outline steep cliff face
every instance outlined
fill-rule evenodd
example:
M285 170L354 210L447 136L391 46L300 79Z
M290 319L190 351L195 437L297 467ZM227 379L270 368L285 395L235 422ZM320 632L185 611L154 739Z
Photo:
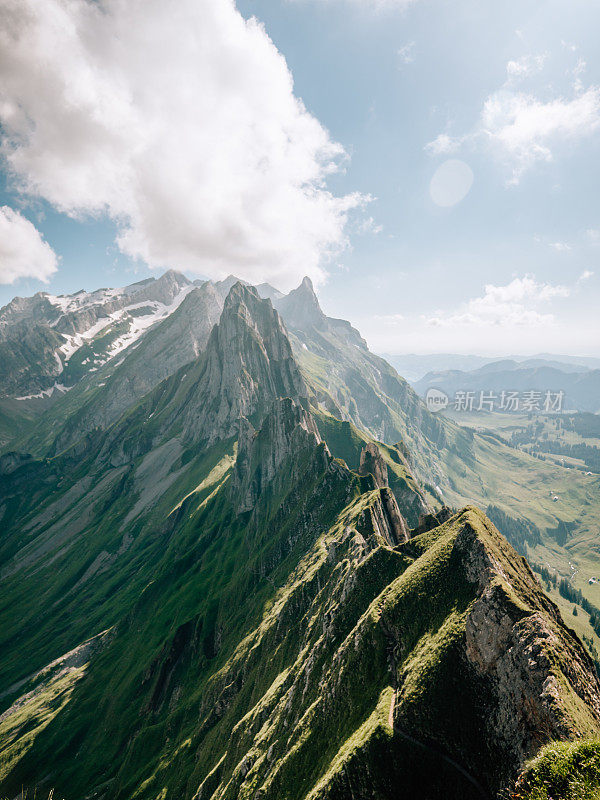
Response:
M381 506L386 525L389 531L388 540L393 546L407 541L410 536L408 526L400 511L396 497L389 487L388 478L388 471L380 450L375 443L368 443L361 452L359 468L359 475L372 475L374 481L380 492Z
M299 405L288 397L275 401L267 415L260 431L256 432L246 418L241 418L238 439L238 450L236 464L232 477L232 494L235 506L240 513L253 511L268 491L277 496L273 484L284 463L288 462L290 466L284 478L289 483L298 482L300 478L299 469L306 469L319 450L325 460L330 455L325 445L320 449L321 439L313 418Z
M57 353L58 349L64 342L63 337L51 327L34 323L16 322L8 326L0 326L0 397L34 394L53 386L63 371L63 364Z
M298 402L307 404L307 390L292 354L291 347L281 320L269 301L260 299L255 289L236 282L228 293L218 325L213 326L204 352L194 361L184 366L145 397L110 430L102 445L100 461L108 461L115 466L126 463L168 440L177 439L184 448L212 447L215 443L237 436L240 418L244 417L254 425L259 425L275 398L288 396Z
M479 511L467 508L440 526L395 547L383 533L380 492L371 475L361 478L330 457L302 409L283 401L281 423L268 424L242 444L231 480L208 499L188 498L163 558L154 565L154 578L115 628L112 637L76 678L60 710L12 764L3 784L8 793L25 784L53 785L76 799L100 790L105 797L188 797L197 799L390 800L400 795L426 799L489 797L512 783L524 761L550 740L596 735L600 729L600 687L581 645L540 590L527 567ZM36 712L26 697L17 707L25 730ZM20 746L19 727L8 714L12 746ZM239 505L248 490L256 501L249 516ZM303 443L299 452L287 449L291 441ZM258 469L262 490L255 496Z
M205 349L212 329L218 323L223 307L223 299L212 283L206 282L188 293L176 310L146 334L136 348L126 353L122 362L76 387L72 392L48 412L41 428L46 432L51 421L60 422L61 430L54 430L54 440L50 448L51 455L61 452L94 428L106 429L132 405L184 365L196 360ZM37 440L34 434L30 439Z
M281 297L274 299L274 305L290 327L304 330L312 328L323 330L328 327L328 321L319 304L310 278L305 277L298 288Z
M201 397L190 399L185 426L190 432L197 427L208 433L209 440L233 434L239 417L250 418L257 413L264 413L273 397L307 398L307 391L294 359L284 327L269 300L262 300L254 288L245 286L238 282L230 289L219 324L214 328L208 343L200 381L202 388Z
M251 797L257 790L261 797L360 798L392 798L402 792L411 797L459 797L493 793L513 778L525 755L531 755L545 740L598 730L599 688L580 645L572 651L573 638L523 566L514 567L503 559L513 556L498 535L479 513L469 509L427 540L415 541L398 555L421 554L404 562L374 546L374 537L355 540L350 527L346 548L340 544L340 558L350 559L351 568L321 576L321 593L313 599L307 618L313 621L312 635L302 639L292 676L275 684L242 726L218 766L219 784L201 786L197 798ZM505 682L501 671L483 674L472 647L484 646L485 632L473 636L472 621L486 592L497 583L507 592L500 603L509 636L499 639L496 655L509 662L523 660L527 670L511 670L513 683ZM528 675L539 670L543 657L529 664L536 641L548 658L533 681ZM363 595L367 574L376 572L387 585L373 581L368 598ZM499 736L494 732L501 721L511 720L510 730ZM318 743L328 742L327 755L321 754ZM587 684L578 678L580 671L591 679ZM483 561L474 569L473 559Z

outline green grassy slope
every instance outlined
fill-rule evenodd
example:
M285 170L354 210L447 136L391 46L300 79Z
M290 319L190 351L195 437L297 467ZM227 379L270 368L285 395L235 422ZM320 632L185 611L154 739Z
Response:
M3 783L9 793L38 775L62 795L77 798L99 790L109 797L153 797L250 798L295 798L392 798L400 785L411 797L477 797L510 780L524 755L533 755L552 732L595 734L600 710L598 688L586 683L588 664L577 642L514 553L479 512L470 509L394 551L371 528L369 512L379 495L363 480L330 462L322 473L310 458L295 485L288 485L282 510L249 529L244 519L234 519L224 486L210 499L188 505L185 524L168 545L152 579L114 628L105 649L92 661L59 710L27 739L25 751ZM544 678L551 673L557 690L547 711L529 682L515 673L508 693L486 669L488 636L472 629L491 590L509 622L491 657L509 663L521 650L525 659L536 653ZM542 717L536 726L514 712L524 704ZM39 712L27 706L19 712L27 724ZM261 515L271 506L265 495ZM498 720L510 719L507 731Z
M467 448L448 448L441 451L440 456L448 475L447 485L443 487L443 496L452 506L472 501L484 508L489 504L496 505L512 517L525 518L539 528L542 535L542 542L528 549L527 554L532 562L544 564L570 580L593 604L600 604L600 584L588 584L589 578L597 573L600 554L600 477L561 467L538 459L506 444L493 435L469 430L470 442ZM557 529L561 523L567 523L569 532L564 542Z
M449 418L429 413L419 398L385 361L370 353L356 331L333 326L324 330L294 331L291 337L295 355L313 395L313 401L323 413L350 420L360 432L392 445L402 441L412 471L430 491L430 498L438 497L451 506L458 507L471 502L485 508L492 503L513 518L524 518L540 529L543 543L527 552L533 561L548 564L562 576L570 578L592 603L600 604L600 584L588 584L589 577L596 574L600 548L600 506L597 501L600 478L544 461L511 446L494 432L463 427ZM564 542L554 531L565 522L570 530Z
M600 741L596 739L571 742L554 742L542 749L540 753L526 765L511 796L511 800L596 800L600 795Z

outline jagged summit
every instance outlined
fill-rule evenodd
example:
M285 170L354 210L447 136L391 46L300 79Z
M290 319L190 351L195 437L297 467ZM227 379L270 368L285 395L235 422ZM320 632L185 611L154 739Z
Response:
M272 302L284 296L284 294L276 288L270 284L266 282L259 284L255 286L260 296L264 299L270 299Z
M111 433L103 449L104 457L118 448L118 460L131 458L125 454L124 443L129 440L140 441L139 416L144 414L143 428L152 433L144 446L181 435L185 441L209 444L236 436L240 418L244 417L259 426L276 398L288 397L301 404L307 404L307 389L294 358L282 321L269 300L261 300L255 288L236 281L229 290L219 322L212 329L204 352L195 360L165 381L147 398L142 409L134 409ZM132 443L129 453L138 452L138 446Z
M288 327L301 329L310 328L323 329L327 327L327 319L320 306L310 278L305 276L299 287L293 290L283 297L274 300L274 305L282 315Z
M54 296L48 293L40 293L28 298L16 297L0 310L0 398L7 396L23 401L44 400L71 388L139 340L153 326L171 314L195 286L180 272L169 270L157 278L150 278L121 288L100 288L90 292L82 290L69 295Z
M244 285L248 285L246 281L243 280L232 274L230 274L225 278L219 281L216 281L214 285L216 289L221 295L225 299L233 286L237 283L240 283Z
M364 476L371 475L375 485L379 490L383 520L383 527L387 534L385 537L393 546L405 542L410 538L409 527L400 511L396 497L389 487L388 476L388 469L377 445L373 442L366 444L361 452L359 466L359 475Z
M99 429L105 430L142 396L150 392L163 380L170 376L185 364L195 361L205 349L212 329L218 323L224 302L212 282L207 281L192 288L175 311L169 315L143 337L137 347L125 352L125 357L116 367L97 374L95 381L96 391L89 392L89 382L60 400L49 412L61 425L60 430L53 429L54 442L51 451L54 455L73 444L90 430ZM79 406L77 414L70 413L74 404Z
M152 282L147 284L136 292L137 297L140 302L144 300L155 300L169 306L183 289L194 285L187 277L180 272L172 269L164 273Z
M240 416L250 418L259 411L266 411L266 406L276 397L307 398L307 390L293 357L291 347L280 318L268 300L262 300L255 289L238 281L230 288L218 326L213 329L207 347L201 383L204 403L215 410L214 428L224 436L226 430L232 431Z
M363 475L372 474L378 487L381 488L388 486L388 471L379 449L375 443L367 443L361 452L359 467L359 474Z

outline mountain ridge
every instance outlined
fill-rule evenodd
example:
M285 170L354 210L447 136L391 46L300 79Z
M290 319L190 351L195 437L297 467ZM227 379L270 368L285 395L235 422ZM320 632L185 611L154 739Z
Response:
M381 444L347 419L334 419L315 390L314 374L295 360L299 341L332 357L356 335L351 326L324 318L322 328L288 330L272 303L239 281L230 286L218 324L212 327L205 349L144 395L105 430L98 429L49 459L5 453L0 478L0 506L5 532L0 543L0 678L8 688L0 699L0 789L13 797L24 785L44 792L52 787L73 800L99 794L108 799L160 798L296 800L392 800L400 785L414 797L467 799L510 789L526 761L548 742L600 734L600 685L589 656L538 585L529 567L478 509L433 514L410 468L413 458L406 445ZM349 417L352 409L338 392L331 399ZM348 361L332 377L339 392ZM374 369L380 363L364 349L364 362ZM336 450L357 462L352 470Z

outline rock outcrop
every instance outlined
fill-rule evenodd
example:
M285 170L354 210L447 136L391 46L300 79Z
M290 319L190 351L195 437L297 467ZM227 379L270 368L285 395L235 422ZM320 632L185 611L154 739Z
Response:
M238 282L231 285L219 323L211 331L205 350L143 397L106 431L97 432L49 460L8 455L2 463L0 561L0 679L7 716L0 717L0 794L14 798L25 788L72 798L238 800L472 800L506 794L526 760L547 742L600 735L600 686L591 660L529 569L481 511L471 506L451 515L447 508L423 518L410 540L395 498L405 496L413 523L428 507L403 454L323 412L304 382L279 315L255 290ZM376 394L377 381L397 391L366 350L367 377L341 366L352 385L337 386L349 411L353 404L375 424L393 425L401 406ZM310 342L346 355L332 320ZM89 638L111 628L100 648L89 648ZM333 457L325 440L339 447L344 459ZM37 691L40 674L54 678Z
M388 471L380 450L375 443L367 443L361 452L359 470L360 475L372 475L374 481L380 492L381 505L384 515L386 532L385 537L393 546L407 541L410 535L408 526L400 511L396 498L388 484Z
M0 310L0 396L27 396L49 390L66 369L68 360L64 348L70 338L85 334L92 338L95 327L117 323L120 312L131 307L134 316L147 303L159 304L167 309L193 285L182 273L170 270L157 279L148 279L120 289L100 289L94 292L81 291L69 296L54 297L46 293L40 293L28 298L16 297ZM82 364L78 369L67 374L67 385L72 386L85 374L89 374ZM89 370L97 369L88 357L87 363Z
M78 439L90 430L98 428L104 430L140 398L152 391L160 382L173 374L184 365L196 360L205 349L212 329L218 323L223 307L223 300L213 283L207 281L189 292L176 310L147 333L136 348L126 352L122 362L93 383L95 391L90 392L89 384L81 388L81 401L77 414L69 414L55 438L50 453L55 454L74 444ZM50 412L58 418L64 406L73 404L77 398L72 395ZM148 290L154 297L159 289L152 284Z
M372 474L376 484L379 488L388 487L388 471L380 451L375 443L367 443L363 449L360 457L359 474L362 475Z

